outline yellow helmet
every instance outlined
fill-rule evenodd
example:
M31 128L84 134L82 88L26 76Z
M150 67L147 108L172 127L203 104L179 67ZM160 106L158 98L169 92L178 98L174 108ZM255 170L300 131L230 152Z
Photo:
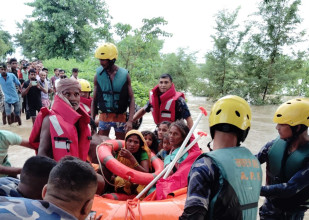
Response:
M249 128L251 124L251 110L249 104L242 98L238 96L233 95L229 95L220 99L213 105L209 118L209 126L211 127L215 125L224 123L226 124L230 124L235 126L242 130L245 130Z
M114 44L110 43L105 43L97 48L95 54L95 58L102 59L104 59L113 60L118 58L118 52L117 48Z
M84 92L91 92L91 86L89 82L90 81L88 81L84 79L78 79L79 82L81 86L81 91Z
M309 98L297 98L290 100L280 105L276 111L273 118L273 122L277 123L278 124L287 124L291 126L294 126L302 124L307 126L308 128L309 126Z

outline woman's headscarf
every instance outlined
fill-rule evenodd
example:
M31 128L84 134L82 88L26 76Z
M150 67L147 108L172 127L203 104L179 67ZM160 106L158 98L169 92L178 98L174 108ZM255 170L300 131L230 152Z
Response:
M141 132L133 129L128 132L125 137L125 143L127 139L127 138L132 135L136 135L139 136L139 137L142 142L141 144L140 142L141 148L141 150L144 150L147 154L148 156L149 168L150 171L152 166L151 161L151 151L147 145L145 140ZM117 159L119 161L125 165L132 168L134 167L134 164L130 163L132 162L126 158L118 156ZM126 144L124 148L126 149ZM139 158L135 158L138 160L139 160Z

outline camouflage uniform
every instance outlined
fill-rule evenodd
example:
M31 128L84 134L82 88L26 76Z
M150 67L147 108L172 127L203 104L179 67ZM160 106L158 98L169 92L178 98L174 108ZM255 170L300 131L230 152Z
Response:
M77 218L68 213L49 202L41 200L34 200L23 198L4 197L0 197L0 219L11 220L37 220L35 219L44 220L77 220Z
M18 197L23 197L23 195L17 191L17 188L20 181L19 179L10 177L3 177L1 178L0 179L0 196Z
M212 162L211 158L207 157L201 157L194 162L191 168L188 179L189 179L187 194L187 200L186 198L185 208L190 207L197 206L202 207L208 210L209 204L211 200L210 196L217 194L214 192L218 192L220 184L219 183L219 170L217 166ZM217 182L219 184L213 184Z
M259 212L260 216L260 219L271 219L269 220L276 219L280 220L289 219L294 220L303 219L305 211L308 209L303 206L296 207L291 210L287 211L274 206L272 199L277 198L287 199L289 197L293 196L306 187L309 186L309 159L304 162L303 168L296 173L294 175L287 183L283 183L271 185L262 186L261 191L261 196L266 196L265 201ZM263 147L257 155L256 155L261 164L266 162L268 165L268 153L275 140L269 142ZM291 202L291 206L293 205Z

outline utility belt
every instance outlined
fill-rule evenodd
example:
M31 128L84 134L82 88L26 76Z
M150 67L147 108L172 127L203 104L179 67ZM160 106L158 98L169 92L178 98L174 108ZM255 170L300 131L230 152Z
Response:
M100 121L109 122L126 122L126 113L119 114L113 113L100 113L99 115L99 119Z

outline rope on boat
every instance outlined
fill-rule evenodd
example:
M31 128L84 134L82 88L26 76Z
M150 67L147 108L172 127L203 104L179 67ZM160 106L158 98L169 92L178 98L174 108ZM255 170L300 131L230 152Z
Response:
M134 213L134 210L137 206L139 216L139 220L142 220L142 215L140 205L140 200L138 199L134 199L132 200L128 200L126 201L126 205L125 220L136 220L136 217ZM129 213L129 217L128 215Z
M108 181L103 172L102 165L100 159L98 155L98 147L101 145L97 145L96 150L97 159L99 163L99 167L102 175L105 181L106 182L112 186L115 187L114 183L113 185L110 181ZM113 144L112 147L113 149ZM108 144L107 142L106 144Z

